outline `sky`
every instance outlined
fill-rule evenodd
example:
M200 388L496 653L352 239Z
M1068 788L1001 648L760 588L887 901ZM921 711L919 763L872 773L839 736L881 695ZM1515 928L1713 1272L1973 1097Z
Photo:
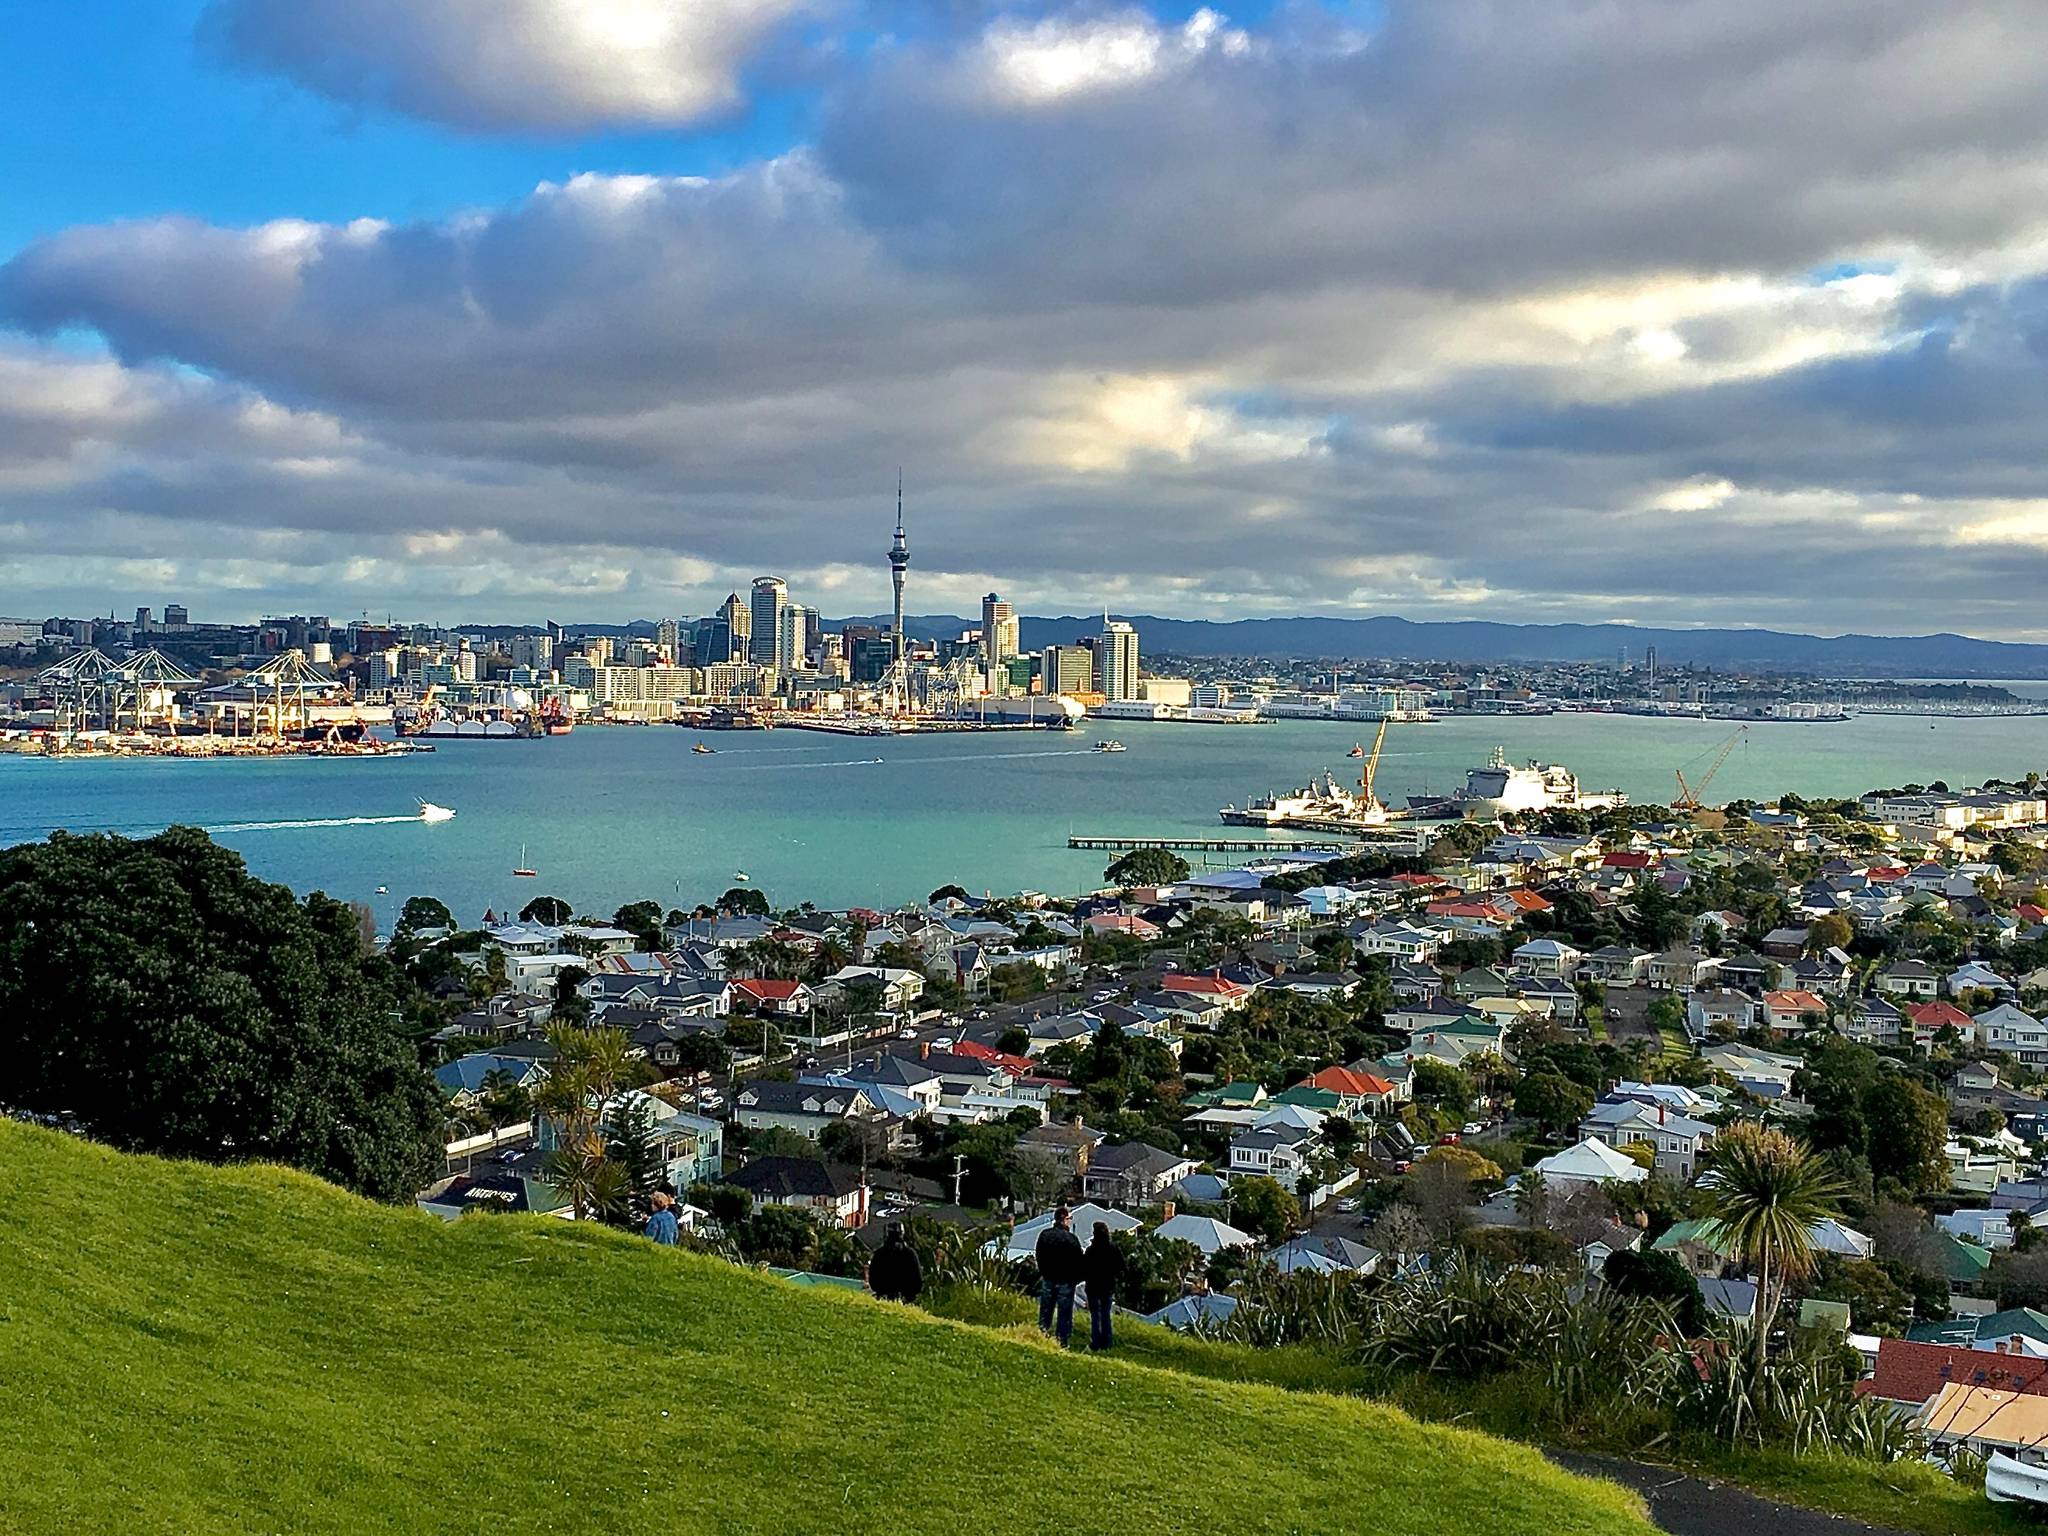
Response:
M696 615L764 571L830 615L883 612L897 467L905 477L912 613L971 613L995 589L1027 613L1146 612L1215 619L1306 613L2048 637L2048 61L2032 0L1931 8L1918 0L1374 0L1274 0L1244 8L853 0L23 0L0 111L0 613L36 617L187 603L196 619L367 612L446 622Z

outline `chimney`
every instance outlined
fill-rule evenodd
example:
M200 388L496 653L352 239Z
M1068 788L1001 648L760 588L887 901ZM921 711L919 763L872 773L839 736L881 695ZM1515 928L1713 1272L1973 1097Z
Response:
M1162 1202L1162 1222L1173 1219L1177 1207L1174 1201L1169 1200Z
M1658 1122L1661 1127L1666 1123L1666 1105L1660 1100L1658 1104Z
M922 1060L928 1059L930 1052L930 1041L920 1042L919 1051L919 1059Z

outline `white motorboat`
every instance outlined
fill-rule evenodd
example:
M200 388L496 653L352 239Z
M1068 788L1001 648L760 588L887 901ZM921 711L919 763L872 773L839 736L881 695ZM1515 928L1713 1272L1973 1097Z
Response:
M1126 746L1119 740L1107 739L1095 744L1093 751L1100 753L1120 753L1127 750Z
M2048 1467L2027 1463L1994 1449L1989 1453L1985 1471L1985 1493L1991 1501L2001 1503L2023 1503L2039 1507L2048 1506Z
M456 812L452 809L422 800L417 801L420 819L425 822L432 823L444 822L454 818Z

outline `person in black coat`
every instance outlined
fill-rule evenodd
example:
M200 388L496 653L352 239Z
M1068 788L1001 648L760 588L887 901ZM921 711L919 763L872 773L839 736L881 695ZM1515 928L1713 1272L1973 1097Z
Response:
M1056 1209L1053 1222L1039 1237L1034 1251L1041 1279L1039 1323L1042 1331L1054 1334L1063 1348L1067 1343L1072 1333L1074 1292L1083 1277L1084 1252L1071 1227L1072 1217L1068 1207L1063 1204Z
M917 1254L908 1242L901 1222L891 1222L886 1230L885 1239L870 1261L867 1274L869 1288L877 1298L913 1303L922 1291L922 1270Z
M1112 1314L1117 1291L1124 1274L1125 1260L1105 1222L1096 1221L1092 1239L1083 1256L1090 1329L1090 1350L1108 1350L1112 1344Z

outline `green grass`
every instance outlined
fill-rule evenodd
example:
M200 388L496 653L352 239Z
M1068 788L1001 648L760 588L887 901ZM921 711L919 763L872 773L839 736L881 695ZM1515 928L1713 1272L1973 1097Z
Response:
M1218 1346L1134 1338L1124 1359L1066 1355L1018 1331L992 1332L842 1293L806 1289L621 1234L539 1218L475 1216L449 1227L416 1212L378 1207L279 1168L216 1169L131 1157L0 1121L0 1532L679 1531L1108 1532L1396 1530L1411 1536L1515 1536L1528 1531L1646 1536L1650 1528L1632 1494L1551 1469L1526 1447L1419 1423L1381 1404L1237 1379Z

